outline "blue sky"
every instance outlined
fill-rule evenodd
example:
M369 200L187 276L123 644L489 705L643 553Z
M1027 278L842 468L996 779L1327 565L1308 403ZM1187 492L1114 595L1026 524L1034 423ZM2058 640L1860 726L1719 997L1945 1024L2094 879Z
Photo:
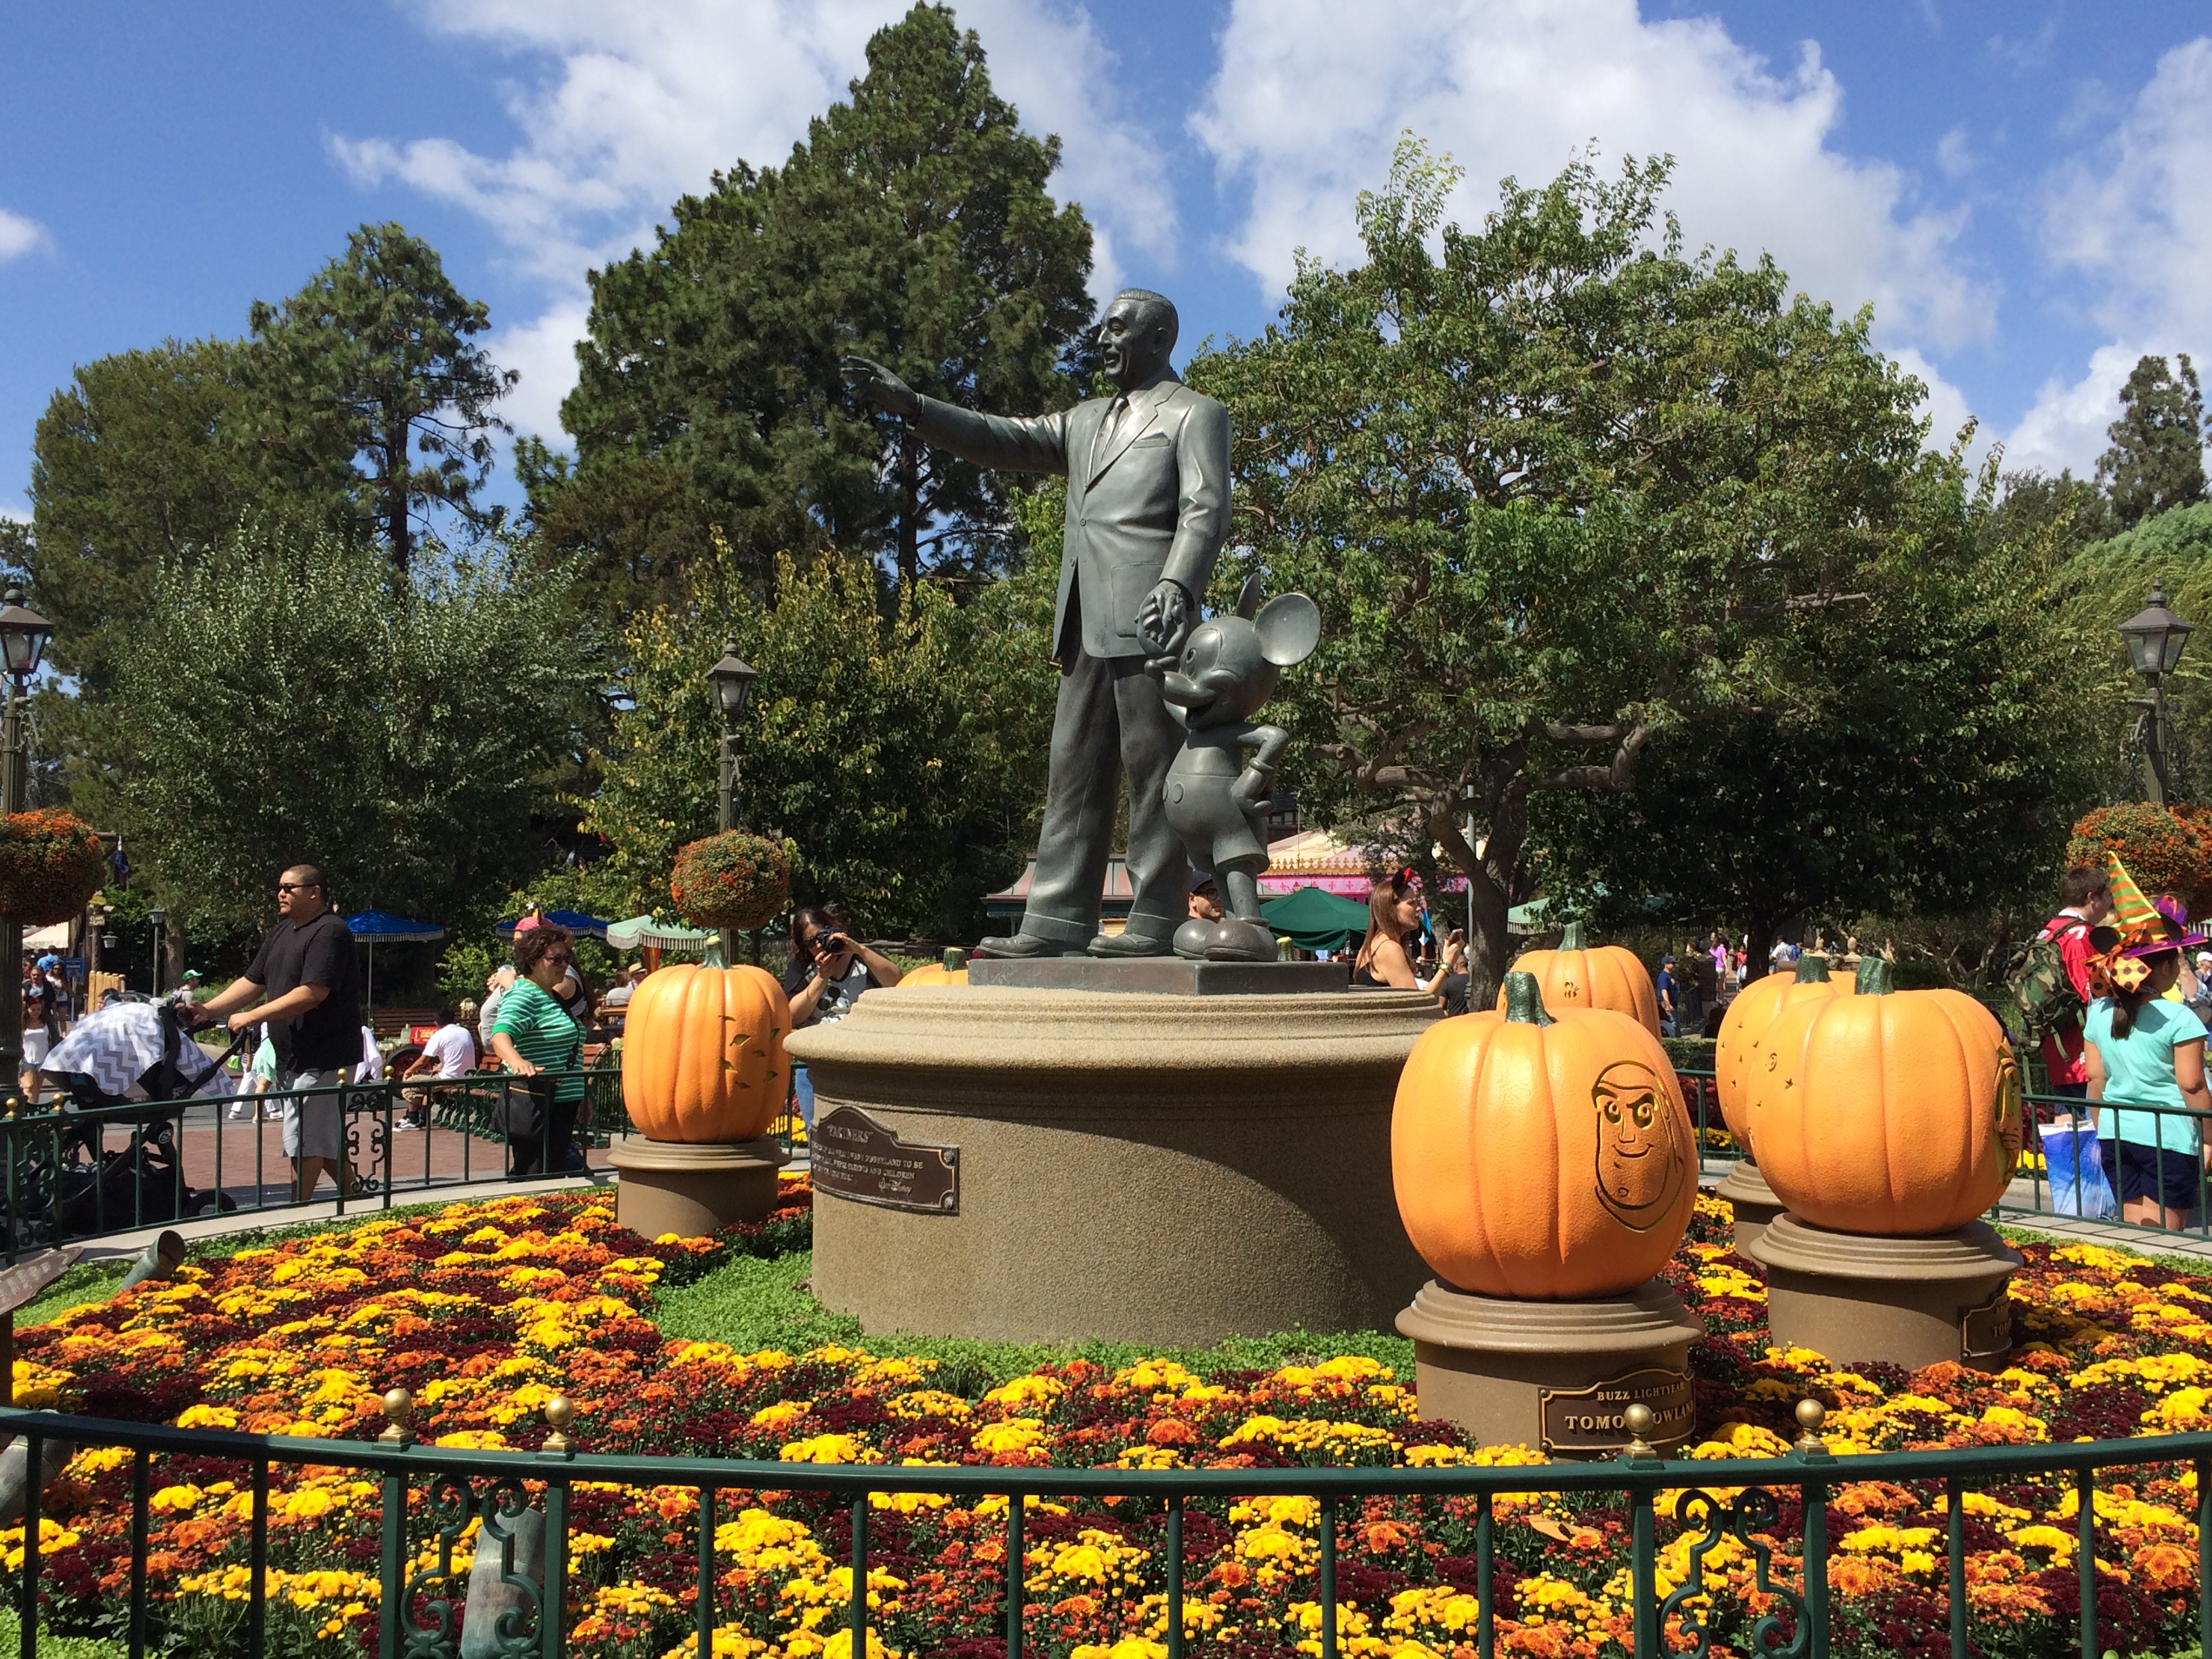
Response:
M975 0L957 12L982 35L1000 88L1066 146L1060 191L1084 202L1101 231L1100 283L1142 282L1178 299L1186 337L1255 331L1273 313L1296 247L1348 258L1353 194L1381 179L1395 136L1410 127L1467 169L1461 217L1479 217L1503 173L1540 180L1591 142L1608 167L1625 152L1677 155L1672 203L1691 241L1773 252L1802 288L1847 308L1875 302L1877 340L1931 383L1931 408L1945 433L1972 412L2017 465L2093 466L2124 373L2141 350L2212 349L2212 13L2202 3L1958 5L1889 0L1846 6L1574 0L1406 0L1366 7L1309 0ZM645 239L672 199L738 158L772 164L861 66L867 33L903 9L893 0L410 0L313 8L231 3L5 8L0 20L0 514L27 507L33 422L76 363L169 337L242 333L250 302L293 292L361 221L398 218L438 245L462 290L490 304L495 358L523 371L511 417L553 438L584 313L584 271Z

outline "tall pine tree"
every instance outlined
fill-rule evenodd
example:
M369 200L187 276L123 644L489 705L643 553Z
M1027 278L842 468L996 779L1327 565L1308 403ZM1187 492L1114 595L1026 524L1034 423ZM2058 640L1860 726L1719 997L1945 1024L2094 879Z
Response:
M495 367L471 339L489 327L487 307L455 289L434 248L390 222L352 232L347 250L279 307L257 301L250 315L256 345L248 361L251 381L261 404L256 436L263 462L300 489L343 489L380 533L394 566L405 570L415 546L414 514L420 507L440 503L480 524L494 516L479 510L475 495L489 473L492 432L509 429L490 408L518 377Z
M580 346L580 382L562 409L579 454L573 471L538 448L521 457L538 524L556 546L588 549L612 609L676 594L718 525L752 580L768 586L777 552L837 548L890 561L909 586L924 573L981 574L1001 563L1012 521L1002 483L904 435L900 422L848 402L836 368L847 351L878 358L926 392L987 410L1030 412L1073 402L1090 300L1091 229L1079 206L1056 208L1046 189L1060 145L1021 131L1015 109L993 94L981 45L944 6L921 4L870 40L867 70L776 170L738 162L704 195L683 198L655 246L593 274L589 336Z
M2178 356L2178 376L2163 356L2141 356L2121 392L2122 416L2107 428L2112 445L2099 462L2097 478L2121 527L2129 528L2167 508L2206 499L2203 449L2206 436L2203 397L2198 377L2187 354Z

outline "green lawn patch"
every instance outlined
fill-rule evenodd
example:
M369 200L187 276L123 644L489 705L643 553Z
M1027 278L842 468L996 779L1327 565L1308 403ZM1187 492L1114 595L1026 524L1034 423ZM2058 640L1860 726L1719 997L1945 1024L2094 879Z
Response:
M971 1397L1042 1365L1083 1358L1118 1370L1145 1358L1172 1358L1203 1376L1277 1367L1341 1355L1366 1355L1391 1368L1401 1382L1410 1385L1413 1374L1413 1343L1394 1334L1372 1330L1326 1334L1299 1331L1230 1339L1214 1346L1195 1349L1093 1341L1072 1344L1019 1343L902 1334L863 1335L858 1322L827 1310L808 1290L811 1252L794 1251L768 1258L740 1257L724 1262L693 1283L658 1295L647 1316L669 1337L723 1342L744 1352L770 1348L793 1353L831 1344L861 1347L881 1357L915 1357L939 1362L933 1385Z

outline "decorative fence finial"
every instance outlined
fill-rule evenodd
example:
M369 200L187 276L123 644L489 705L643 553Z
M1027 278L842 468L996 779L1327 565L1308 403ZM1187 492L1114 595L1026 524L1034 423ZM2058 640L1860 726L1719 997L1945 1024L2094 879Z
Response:
M1794 1413L1802 1431L1795 1448L1798 1452L1808 1454L1826 1452L1825 1443L1820 1432L1826 1419L1826 1408L1818 1400L1808 1398L1800 1401Z
M378 1437L380 1443L400 1446L412 1443L414 1437L406 1420L412 1406L412 1395L404 1388L393 1388L383 1396L382 1408L388 1425Z

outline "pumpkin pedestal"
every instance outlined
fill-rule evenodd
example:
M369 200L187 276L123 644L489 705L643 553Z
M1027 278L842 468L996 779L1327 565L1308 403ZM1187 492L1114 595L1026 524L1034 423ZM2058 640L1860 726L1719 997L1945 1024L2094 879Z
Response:
M1623 1419L1629 1405L1642 1402L1652 1410L1656 1422L1644 1437L1656 1449L1678 1444L1688 1439L1695 1425L1694 1393L1687 1366L1688 1348L1705 1336L1705 1327L1656 1279L1621 1296L1593 1300L1536 1301L1479 1296L1430 1281L1395 1320L1398 1331L1414 1340L1419 1415L1454 1422L1486 1445L1523 1444L1567 1460L1611 1456L1633 1438Z
M650 1239L672 1234L681 1237L704 1237L730 1224L762 1220L775 1208L780 1171L790 1155L774 1139L763 1138L732 1144L678 1143L629 1135L613 1139L608 1160L619 1173L616 1193L617 1224Z
M1775 1344L1812 1349L1839 1366L1879 1360L1913 1370L1942 1361L1984 1370L2000 1370L2011 1345L2008 1281L2023 1260L1984 1222L1927 1237L1862 1236L1819 1228L1785 1211L1773 1219L1747 1253L1767 1269L1769 1322Z
M1777 1216L1785 1212L1786 1206L1770 1187L1756 1164L1747 1159L1738 1160L1716 1189L1716 1196L1729 1202L1734 1211L1734 1244L1737 1254L1749 1255L1754 1245Z

